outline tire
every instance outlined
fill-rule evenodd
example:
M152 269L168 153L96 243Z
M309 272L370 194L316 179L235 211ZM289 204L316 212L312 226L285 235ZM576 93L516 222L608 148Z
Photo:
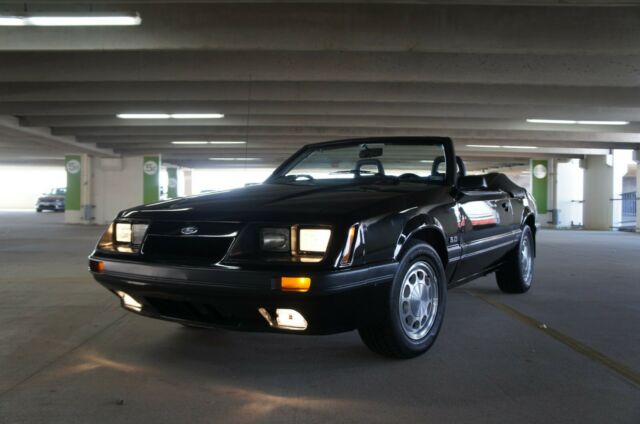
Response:
M514 250L509 253L507 260L496 272L496 278L499 289L506 293L526 293L531 287L533 279L534 263L534 251L535 247L531 228L526 224L522 231L520 241Z
M42 209L41 208L37 208L36 211L37 213L41 213L42 211Z
M429 245L410 240L408 248L401 260L379 319L373 323L358 329L361 338L366 346L374 352L389 357L403 359L413 358L426 352L434 343L442 325L446 305L447 283L443 265L436 251Z

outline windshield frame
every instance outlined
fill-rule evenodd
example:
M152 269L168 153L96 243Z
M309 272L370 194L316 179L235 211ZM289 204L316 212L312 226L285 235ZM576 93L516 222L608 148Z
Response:
M450 159L455 157L452 140L447 137L377 137L371 138L350 139L305 145L275 169L265 182L276 182L280 179L285 178L286 174L296 166L312 152L320 149L333 147L337 148L365 144L385 144L408 145L442 145L444 151L446 166L445 185L454 186L456 181L455 160Z

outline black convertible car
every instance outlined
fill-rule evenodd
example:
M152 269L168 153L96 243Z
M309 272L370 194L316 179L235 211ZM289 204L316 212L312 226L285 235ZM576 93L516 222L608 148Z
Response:
M122 211L105 232L89 259L90 269L96 280L119 297L124 307L141 315L180 322L185 325L199 327L220 326L236 330L271 331L295 334L326 334L358 329L364 343L372 350L388 356L407 358L422 354L434 343L443 322L447 289L495 271L499 288L508 293L524 293L531 287L535 252L535 205L532 197L502 174L466 175L464 162L455 155L451 139L439 137L416 138L382 138L346 140L305 146L279 166L263 184L230 191L201 195L145 205Z

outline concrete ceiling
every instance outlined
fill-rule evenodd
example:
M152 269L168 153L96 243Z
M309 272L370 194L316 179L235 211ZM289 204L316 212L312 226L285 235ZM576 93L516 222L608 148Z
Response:
M64 1L44 0L29 2L0 1L0 12L35 12L138 11L143 19L140 27L64 28L0 27L0 163L50 163L68 152L86 152L99 155L161 153L165 161L188 166L213 166L207 157L253 157L261 160L247 162L248 166L273 166L303 144L339 138L396 135L451 135L460 154L479 168L524 163L530 157L579 157L585 154L602 154L613 148L640 148L640 1L553 0L503 1L494 0L310 2L238 1ZM114 115L121 113L220 112L226 117L218 120L120 120ZM527 118L632 121L625 126L529 124ZM182 140L248 141L246 145L190 146L170 144ZM467 147L470 145L533 146L537 149ZM224 166L245 166L244 162L224 163Z

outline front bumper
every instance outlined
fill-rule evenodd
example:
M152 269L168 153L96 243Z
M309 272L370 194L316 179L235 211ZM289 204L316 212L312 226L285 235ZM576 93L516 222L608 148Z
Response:
M65 210L65 206L66 205L57 203L49 202L41 202L36 204L36 209L44 210L63 211Z
M351 330L380 318L397 265L396 262L343 270L305 272L304 276L311 277L311 288L307 293L282 292L279 286L280 276L292 274L269 270L251 270L219 266L207 268L202 268L133 262L91 257L90 261L100 261L104 264L101 272L92 271L95 280L112 292L121 291L127 293L143 306L136 314L200 326L223 327L237 330L286 332L300 334L328 334ZM294 309L303 315L309 326L303 331L283 330L272 326L260 315L259 308L264 308L274 317L276 309Z

